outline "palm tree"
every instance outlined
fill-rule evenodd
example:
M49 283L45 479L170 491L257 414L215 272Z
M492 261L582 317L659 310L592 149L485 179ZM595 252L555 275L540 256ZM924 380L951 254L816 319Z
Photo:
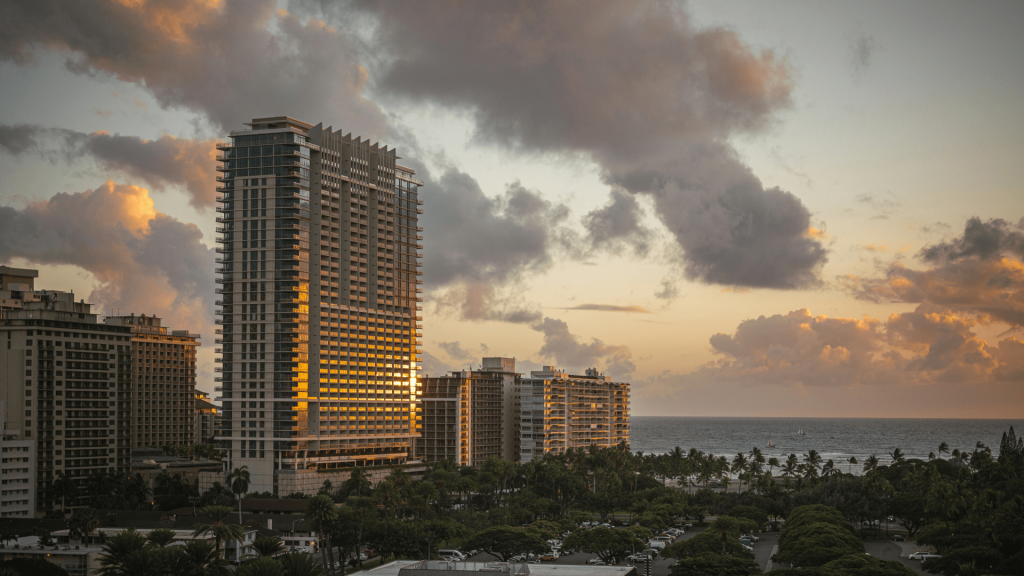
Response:
M239 508L238 506L239 524L242 524L242 496L247 492L250 482L250 474L246 465L239 468L235 468L233 472L229 475L228 480L231 486L231 490L238 498Z
M316 527L323 564L328 567L327 573L331 574L334 563L333 552L329 537L329 526L336 520L338 513L337 508L333 499L325 495L318 495L309 499L304 516L307 523Z
M866 473L871 471L877 469L879 464L879 460L876 455L872 454L868 458L863 465L863 471Z
M228 506L208 506L200 510L202 514L208 518L210 522L195 524L193 536L213 534L215 541L215 548L219 557L222 541L241 541L243 533L242 528L239 524L230 524L227 519L233 511Z
M214 544L204 540L189 540L183 548L182 559L188 574L196 576L226 576L232 573L224 560L219 557L219 553Z
M851 456L848 460L849 466L850 464L849 473L852 474L852 466L858 464L858 462L855 456Z
M816 450L810 449L804 456L804 461L807 465L809 475L815 475L822 462L822 457Z
M928 459L930 461L936 459L936 456L934 452L929 452Z
M240 567L238 571L238 576L286 576L284 568L279 561L266 557L260 557L253 561L247 562Z
M351 471L350 479L344 482L343 486L348 494L350 495L354 492L356 496L361 497L363 491L368 490L371 486L367 473L363 468L355 467Z
M147 540L157 546L164 547L169 544L174 540L175 535L174 531L167 529L159 529L151 531L147 536Z
M894 464L905 460L905 456L901 449L897 447L893 451L889 453L892 459Z
M279 561L283 567L287 576L322 576L325 574L323 566L317 563L312 555L306 554L287 554L280 557Z
M949 445L945 442L941 442L938 448L938 452L940 459L942 455L944 453L948 453L950 452Z
M100 559L101 567L97 572L102 575L110 575L127 574L123 565L127 558L146 547L147 539L133 528L122 531L109 538L103 547L103 553Z
M56 496L61 497L61 512L63 517L65 511L65 506L66 500L76 498L78 494L78 489L74 481L67 477L63 471L57 471L57 477L52 483L52 488Z
M742 491L742 474L748 465L748 461L744 453L740 452L734 456L730 471L737 473L737 478L741 480L740 485Z
M273 537L261 537L256 538L253 544L253 548L260 557L273 557L284 551L284 547L282 542L279 538Z
M769 476L772 476L772 471L774 467L780 467L780 461L775 457L770 457L767 462L769 466Z
M822 468L822 477L828 477L834 475L837 471L834 463L832 459L828 459Z

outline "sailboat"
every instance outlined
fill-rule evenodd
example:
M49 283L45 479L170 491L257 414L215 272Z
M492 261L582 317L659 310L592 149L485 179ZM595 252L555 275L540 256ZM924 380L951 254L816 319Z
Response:
M770 438L766 446L769 447L775 447L775 445L772 438Z
M802 429L802 428L798 430L797 434L800 435L805 435L805 433Z

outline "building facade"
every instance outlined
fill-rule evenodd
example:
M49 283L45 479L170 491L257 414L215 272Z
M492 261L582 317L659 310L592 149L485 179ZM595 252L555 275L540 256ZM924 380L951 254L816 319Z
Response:
M31 441L35 449L36 466L34 482L37 515L59 507L59 499L52 490L52 482L62 475L81 485L90 474L128 472L130 467L131 377L131 333L127 327L99 324L88 303L76 302L73 293L31 289L18 291L19 306L9 308L0 313L0 396L4 401L6 429L19 432L8 436L10 441ZM74 507L78 502L67 502L67 507Z
M206 393L198 390L195 393L195 416L193 434L193 442L197 444L204 444L209 442L214 438L218 417L218 410L217 406L211 403L210 399Z
M161 325L161 319L154 316L132 314L128 316L109 316L104 319L105 324L126 327L131 331L132 373L132 447L155 447L188 445L194 441L194 425L196 366L196 353L200 336L183 330L171 331Z
M217 439L229 453L228 469L247 465L253 481L250 490L278 492L278 485L320 485L330 472L354 466L402 464L410 455L418 390L416 374L420 320L421 203L413 171L398 164L396 151L339 131L285 117L254 119L247 130L232 131L230 144L221 144L218 209L218 319L219 385L214 388L222 401L222 422Z
M518 456L515 441L518 423L514 417L517 412L515 361L509 358L485 358L483 366L477 371L458 371L446 376L423 378L421 400L418 407L422 426L421 438L417 439L418 455L427 461L452 460L459 465L479 466L490 457L512 460Z
M22 431L8 426L5 418L6 410L6 402L0 401L0 424L2 424L2 437L0 437L0 455L3 459L0 463L0 518L17 517L35 518L36 503L35 494L36 454L34 442L23 437Z
M629 443L629 384L616 382L592 369L587 369L584 375L572 375L545 365L541 371L533 371L530 378L521 378L519 387L521 418L520 437L520 461L524 463L540 459L545 453L563 454L567 449L590 446L612 447L622 442Z

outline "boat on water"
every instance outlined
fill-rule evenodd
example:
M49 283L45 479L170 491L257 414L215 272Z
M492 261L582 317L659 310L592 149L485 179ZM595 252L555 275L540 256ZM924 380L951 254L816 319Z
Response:
M775 445L772 438L770 438L766 446L769 447L775 447Z
M805 433L802 429L802 428L798 430L797 434L800 435L805 435Z

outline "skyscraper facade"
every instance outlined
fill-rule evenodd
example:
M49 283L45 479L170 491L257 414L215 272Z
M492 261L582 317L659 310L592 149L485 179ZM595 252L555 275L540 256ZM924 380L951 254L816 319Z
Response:
M358 465L400 464L409 456L413 437L417 381L421 243L419 185L412 170L399 164L396 151L339 131L285 117L254 119L245 130L232 131L230 144L222 144L218 229L218 304L219 386L223 417L218 439L229 454L228 469L247 465L253 482L250 490L287 494L293 491L315 491L325 480L348 475L344 469Z

